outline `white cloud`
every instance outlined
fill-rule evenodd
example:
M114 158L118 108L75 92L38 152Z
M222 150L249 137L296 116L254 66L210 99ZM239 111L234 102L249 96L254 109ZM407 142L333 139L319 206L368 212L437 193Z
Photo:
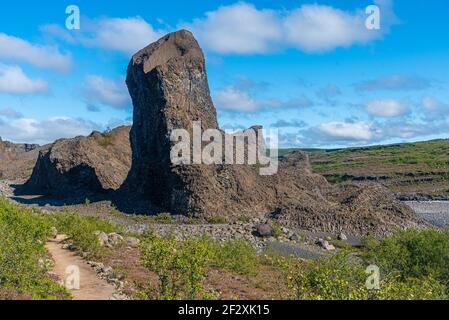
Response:
M167 31L154 29L150 24L140 17L117 18L109 17L94 19L93 20L85 18L81 30L71 33L57 25L51 24L41 26L41 30L45 33L62 39L72 44L79 43L88 47L93 47L122 52L128 54L133 54L153 42L157 40L164 35Z
M94 22L92 28L95 29L90 37L83 38L84 43L91 46L120 51L131 54L136 52L151 43L155 41L162 36L165 32L156 30L142 18L138 17L132 17L128 18L104 18Z
M212 11L205 13L206 17L201 19L196 19L190 24L184 24L182 27L188 28L199 38L201 43L207 46L210 50L223 53L236 53L240 54L259 53L264 53L273 50L273 45L281 39L282 35L282 28L277 13L271 10L259 10L252 4L242 2L231 5L219 7L216 11Z
M86 103L90 106L97 104L105 105L110 106L116 108L126 108L130 106L131 102L130 97L125 85L124 81L116 81L104 78L100 76L94 75L88 75L85 79L83 90L84 98L86 99Z
M401 101L394 99L375 99L370 101L365 104L365 110L370 114L374 116L383 117L395 117L399 116L403 114L407 111L407 108L403 105Z
M27 76L20 67L16 66L9 66L0 64L0 93L5 93L19 95L28 94L32 94L44 92L48 90L48 85L44 80L40 79L32 79Z
M234 87L227 87L221 90L217 90L215 93L215 101L219 109L235 111L252 112L258 110L258 105L255 99L252 98L249 93Z
M62 54L57 47L34 44L20 38L8 35L4 33L0 33L0 58L16 61L28 63L40 68L51 69L63 72L70 70L72 66L72 60L70 54Z
M92 122L80 119L75 119L67 117L54 117L44 120L40 120L29 118L24 118L11 121L7 123L0 123L0 136L5 140L20 143L31 143L44 144L49 143L61 138L71 138L80 135L88 135L94 130L98 130L99 126Z
M391 24L395 22L390 2L385 1L374 1L381 7L382 21L381 30L368 30L365 26L365 21L368 16L362 9L351 12L341 10L330 6L314 4L307 4L292 10L278 10L258 9L254 5L243 2L221 7L214 11L207 12L203 18L199 18L190 23L185 23L180 26L191 30L199 39L201 43L211 51L230 54L234 53L241 54L266 53L282 48L296 48L308 52L320 52L332 50L339 47L347 47L357 44L363 44L382 37L388 31Z
M363 122L354 123L338 122L329 122L327 123L322 123L318 128L319 131L324 134L335 138L352 140L365 141L369 140L373 137L373 133L371 130L371 125L367 123Z
M287 42L293 46L308 52L314 52L327 51L339 47L348 47L356 43L365 43L379 37L380 33L376 31L368 30L365 26L365 19L368 17L362 12L350 13L328 6L314 4L312 5L304 5L297 9L290 12L283 22L286 34Z

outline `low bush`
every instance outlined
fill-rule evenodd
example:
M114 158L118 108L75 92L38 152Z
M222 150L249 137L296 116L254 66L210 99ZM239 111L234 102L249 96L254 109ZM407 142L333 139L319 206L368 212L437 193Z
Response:
M46 241L51 232L50 225L44 218L29 210L25 210L13 205L3 198L0 198L0 299L21 299L27 297L31 299L65 299L69 297L69 293L61 286L55 282L48 276L46 264L39 262L47 260L47 254L45 248Z
M147 299L161 299L165 300L182 299L195 299L199 298L202 288L201 282L205 276L206 268L212 254L212 250L208 240L201 238L190 238L184 241L178 241L172 236L160 238L150 235L144 238L141 245L141 263L148 269L156 274L158 278L157 290L152 290L150 285L140 293L140 297Z
M387 275L394 274L399 274L404 279L410 277L414 278L431 277L445 284L449 283L449 232L442 232L434 230L426 230L422 231L414 230L398 231L392 236L385 238L380 242L373 239L369 239L365 240L366 254L370 261L379 266L383 274Z
M235 272L241 274L253 274L259 261L255 249L248 242L238 239L232 239L234 240L229 240L223 243L214 243L214 252L212 264L215 267Z
M121 231L118 225L101 219L97 217L83 216L77 213L65 212L60 212L50 215L49 219L59 232L66 234L76 247L80 248L82 251L87 252L89 258L99 258L103 253L103 249L100 244L98 237L95 233L97 231L101 231L106 233L117 232Z

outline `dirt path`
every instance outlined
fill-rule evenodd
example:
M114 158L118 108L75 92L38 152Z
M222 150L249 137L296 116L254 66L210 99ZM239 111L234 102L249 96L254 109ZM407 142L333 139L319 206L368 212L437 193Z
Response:
M46 246L47 250L51 255L55 263L55 266L53 272L57 274L59 278L65 280L69 275L66 271L75 266L79 267L79 282L80 286L78 290L70 290L74 300L107 300L114 299L115 288L104 280L100 279L90 265L75 253L62 248L60 243L61 239L57 237L57 239L49 241Z

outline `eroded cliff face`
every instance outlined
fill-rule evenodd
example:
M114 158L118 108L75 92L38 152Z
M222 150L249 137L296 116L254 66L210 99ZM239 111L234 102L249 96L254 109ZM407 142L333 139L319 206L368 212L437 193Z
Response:
M19 144L3 141L0 139L0 179L6 179L21 182L25 180L30 176L39 153L40 147L39 145L31 144Z
M170 159L170 151L174 143L169 139L174 129L184 129L191 133L195 122L201 121L201 130L218 129L216 111L211 99L207 79L204 56L196 40L190 32L183 30L167 35L134 55L128 67L127 83L134 107L134 123L131 131L132 167L122 189L129 206L138 201L148 201L148 212L156 210L201 217L224 216L233 219L243 216L249 217L270 215L287 225L326 231L346 231L350 234L373 233L382 233L397 227L410 227L420 225L409 208L398 203L387 190L377 185L362 185L358 184L330 186L324 178L311 172L307 155L301 152L296 152L281 159L278 172L270 176L261 176L258 165L214 164L173 165Z

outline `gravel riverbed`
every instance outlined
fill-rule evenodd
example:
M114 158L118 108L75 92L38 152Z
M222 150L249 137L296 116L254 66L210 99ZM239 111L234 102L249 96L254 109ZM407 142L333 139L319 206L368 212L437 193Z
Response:
M410 206L415 212L418 216L430 223L438 227L449 227L449 201L406 201L404 203Z

